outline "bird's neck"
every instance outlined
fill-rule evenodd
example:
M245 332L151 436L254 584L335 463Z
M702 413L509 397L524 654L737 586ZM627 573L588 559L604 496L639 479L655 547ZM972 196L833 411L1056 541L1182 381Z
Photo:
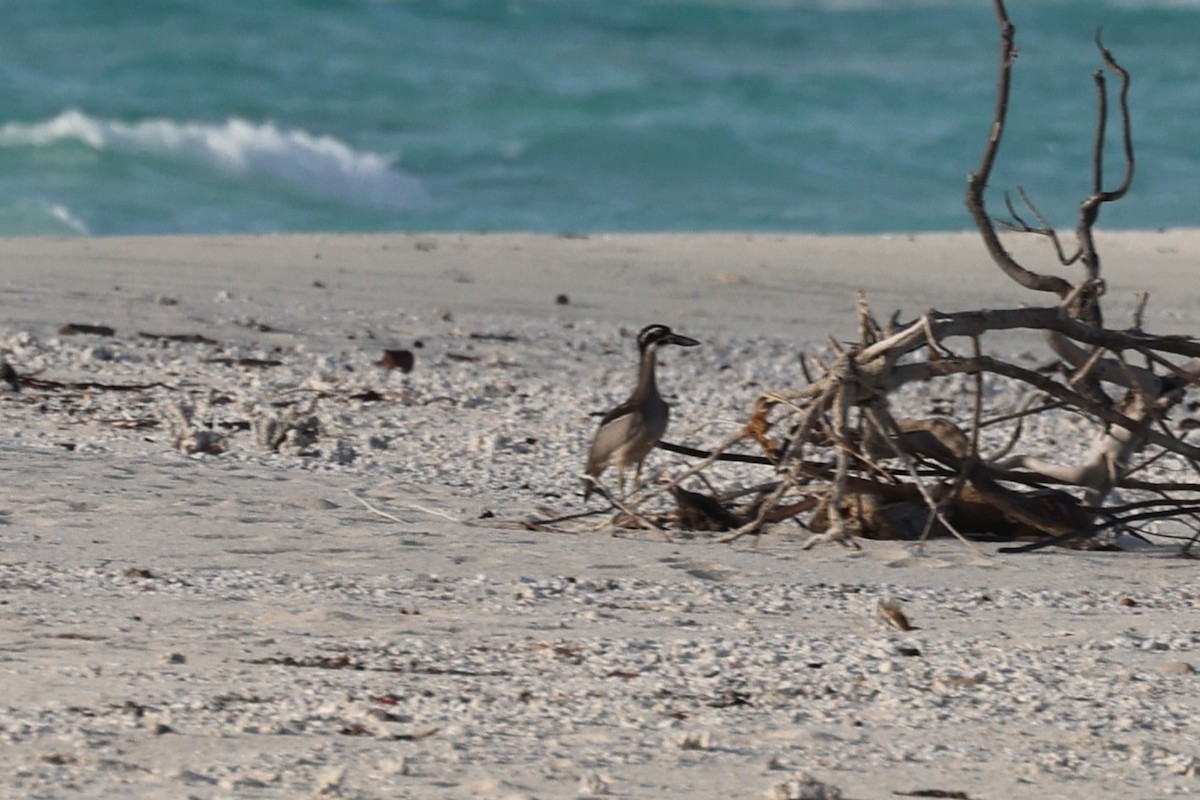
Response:
M642 353L639 370L639 377L635 394L643 397L657 393L656 380L656 358L657 344L649 344Z

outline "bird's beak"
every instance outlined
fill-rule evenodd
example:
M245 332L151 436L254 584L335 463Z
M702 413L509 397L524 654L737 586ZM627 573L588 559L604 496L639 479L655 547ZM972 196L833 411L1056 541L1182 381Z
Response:
M667 343L686 347L697 346L702 343L692 338L673 333L672 332L667 340Z

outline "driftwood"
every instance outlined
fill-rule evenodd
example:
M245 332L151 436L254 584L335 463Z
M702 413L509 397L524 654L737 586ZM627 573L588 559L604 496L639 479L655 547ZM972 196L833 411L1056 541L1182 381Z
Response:
M933 310L905 324L880 324L863 296L858 297L858 341L846 347L835 342L836 360L808 378L803 388L759 396L743 429L709 453L662 442L665 448L704 459L658 491L671 491L679 506L677 525L730 531L723 540L732 541L809 510L807 548L828 541L855 547L856 536L921 540L936 534L990 536L1031 542L1015 550L1057 544L1085 547L1105 546L1117 531L1139 533L1150 520L1178 520L1200 528L1200 480L1168 483L1137 477L1140 470L1169 456L1194 473L1200 471L1200 447L1166 424L1166 416L1200 375L1200 342L1190 337L1154 335L1143 329L1146 296L1142 294L1132 329L1106 328L1101 305L1105 286L1093 231L1103 205L1123 199L1133 180L1135 161L1128 103L1130 76L1096 34L1103 69L1093 74L1099 106L1092 143L1092 191L1079 205L1074 248L1069 250L1022 188L1018 193L1031 225L1006 195L1007 221L996 222L985 206L985 192L1005 131L1016 35L1002 0L993 0L1000 31L1000 64L994 115L979 166L967 179L966 205L995 266L1023 288L1053 296L1051 305L945 313ZM743 509L682 489L680 482L709 468L716 460L756 462L774 470L776 481ZM893 394L907 384L932 382L953 375L974 376L974 404L969 418L904 418L894 413ZM1091 448L1074 463L1062 463L1063 453L1044 454L1022 432L1030 416L1072 412L1095 426ZM987 334L1018 329L1040 332L1059 365L1054 374L1027 368L983 351ZM1077 280L1035 271L1017 262L1001 242L996 228L1047 238L1061 266L1083 267ZM1103 169L1109 113L1105 70L1119 81L1117 96L1124 169L1119 183L1107 189ZM993 419L986 419L984 381L1017 388L1036 400ZM1008 444L991 454L981 450L981 430L994 424L1008 427ZM1113 493L1120 486L1135 491L1138 500L1122 503ZM954 352L946 342L953 338L970 342L969 353Z

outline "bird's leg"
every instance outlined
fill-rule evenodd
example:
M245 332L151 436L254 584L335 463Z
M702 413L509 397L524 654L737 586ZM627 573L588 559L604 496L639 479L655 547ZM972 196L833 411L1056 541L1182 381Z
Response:
M638 507L640 488L641 490L641 474L642 462L638 462L635 467L632 492L630 499L625 500L629 504L632 510L636 513Z
M617 473L618 495L623 502L626 498L624 464L617 464Z

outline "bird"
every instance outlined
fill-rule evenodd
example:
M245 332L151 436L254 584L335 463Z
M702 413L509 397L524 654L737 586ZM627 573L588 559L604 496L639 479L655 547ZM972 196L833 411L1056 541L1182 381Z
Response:
M585 502L597 485L597 480L610 464L617 467L619 492L624 495L624 471L630 464L635 466L635 490L640 483L641 467L646 456L666 433L669 417L669 407L659 393L656 382L657 351L660 346L672 344L685 347L699 346L700 341L673 332L667 325L652 324L643 328L638 335L639 363L637 384L628 399L604 415L592 443L587 460L584 497Z

